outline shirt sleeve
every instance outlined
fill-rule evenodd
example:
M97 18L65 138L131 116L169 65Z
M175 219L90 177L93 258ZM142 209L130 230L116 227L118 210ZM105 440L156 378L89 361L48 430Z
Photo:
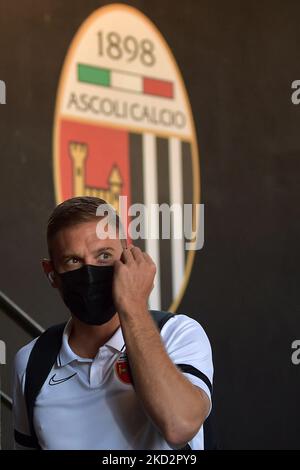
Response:
M165 324L161 332L167 352L173 363L178 366L189 381L203 390L207 395L211 402L211 395L213 376L213 367L212 352L209 340L202 326L195 320L183 314L177 314Z
M31 449L35 448L30 445L31 434L28 421L26 404L25 399L24 392L26 368L30 352L35 341L20 349L17 353L14 360L13 375L13 422L15 442L15 450L22 450Z

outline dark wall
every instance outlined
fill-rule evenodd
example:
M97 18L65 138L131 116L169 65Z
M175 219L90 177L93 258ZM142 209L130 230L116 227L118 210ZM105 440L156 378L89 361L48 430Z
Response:
M215 392L214 405L219 438L224 448L299 448L300 416L297 397L300 384L300 367L291 364L291 342L300 337L300 312L298 292L299 270L299 232L300 108L291 103L291 81L300 78L299 44L300 40L300 3L295 1L236 1L188 0L184 1L128 1L149 16L167 40L181 69L193 108L200 150L202 200L205 204L205 247L197 254L189 285L178 311L186 313L199 320L209 335L214 351L215 373ZM61 67L69 44L82 21L96 8L111 2L71 0L15 1L3 0L0 4L0 77L7 85L7 104L0 107L0 189L1 199L0 288L45 327L66 317L67 313L56 293L50 288L41 271L40 260L46 253L45 226L49 214L55 204L52 171L52 131L55 97ZM1 310L0 338L7 342L8 364L1 367L3 387L11 394L9 377L12 357L18 347L29 339ZM3 446L10 447L8 413L5 408Z

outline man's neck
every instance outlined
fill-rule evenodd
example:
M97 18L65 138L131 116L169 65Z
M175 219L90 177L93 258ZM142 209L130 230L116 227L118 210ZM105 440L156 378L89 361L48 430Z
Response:
M69 345L73 352L79 356L85 358L94 358L96 355L100 347L104 345L113 335L116 332L120 325L119 315L116 313L110 321L102 325L89 325L82 322L74 316L72 319L71 326L71 330L69 338Z

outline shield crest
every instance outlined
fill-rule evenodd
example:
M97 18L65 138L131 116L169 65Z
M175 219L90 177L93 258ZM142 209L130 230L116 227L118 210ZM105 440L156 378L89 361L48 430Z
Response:
M53 143L54 177L57 203L74 196L95 196L104 199L119 211L119 196L127 196L127 207L137 203L150 207L150 205L196 204L200 202L199 165L196 137L191 109L184 83L173 55L161 34L149 19L134 8L124 5L110 5L97 10L84 22L75 36L66 57L61 75L56 102ZM137 239L134 243L150 254L157 266L155 285L149 300L149 308L175 311L185 290L191 271L195 253L184 249L184 240L176 239L173 235L176 225L183 223L173 215L170 237Z
M116 360L115 366L115 370L116 374L120 381L127 384L131 384L132 383L132 379L130 369L129 362L128 362L126 353L123 353L117 361Z

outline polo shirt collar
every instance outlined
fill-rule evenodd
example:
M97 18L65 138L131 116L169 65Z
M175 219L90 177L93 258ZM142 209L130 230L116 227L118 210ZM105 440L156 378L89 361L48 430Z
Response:
M83 358L77 355L71 348L68 342L71 330L72 324L72 318L70 318L66 325L64 329L62 340L62 345L59 354L57 358L57 365L62 367L66 365L75 360L79 362L93 362L93 359L89 358ZM115 352L122 352L125 348L125 343L122 332L121 325L119 327L109 340L103 345L99 349L103 348L105 345L111 349Z

